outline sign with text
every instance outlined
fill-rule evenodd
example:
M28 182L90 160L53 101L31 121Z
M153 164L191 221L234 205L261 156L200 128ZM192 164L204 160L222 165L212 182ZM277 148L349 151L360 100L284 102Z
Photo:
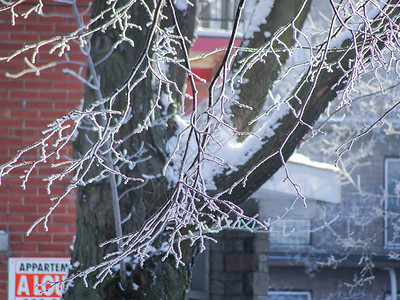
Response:
M68 274L70 263L69 264L70 258L9 258L9 269L8 296L8 300L52 300L61 299L63 291L63 284L58 282L66 279Z

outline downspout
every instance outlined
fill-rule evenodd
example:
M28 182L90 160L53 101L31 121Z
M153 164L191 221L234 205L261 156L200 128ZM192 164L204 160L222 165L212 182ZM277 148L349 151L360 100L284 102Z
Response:
M394 268L389 267L384 269L389 272L390 279L391 293L391 300L397 300L397 283L396 276Z

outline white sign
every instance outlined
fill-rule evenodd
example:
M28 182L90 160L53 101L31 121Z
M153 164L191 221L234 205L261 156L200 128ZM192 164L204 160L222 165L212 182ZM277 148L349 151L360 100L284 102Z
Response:
M60 281L66 280L70 265L70 258L9 258L9 266L8 273L9 277L8 284L8 300L56 300L61 299L64 285Z

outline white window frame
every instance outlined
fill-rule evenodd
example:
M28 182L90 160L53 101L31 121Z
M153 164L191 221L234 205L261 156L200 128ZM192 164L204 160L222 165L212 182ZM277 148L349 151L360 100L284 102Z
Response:
M389 234L388 230L391 226L389 224L390 220L386 213L388 212L388 207L389 193L388 188L389 190L389 185L391 180L388 175L389 171L390 164L396 163L400 163L400 158L386 158L385 160L384 177L385 197L384 206L385 213L384 224L385 228L384 235L384 246L387 248L399 248L400 246L400 237L398 242L394 242L390 241L388 236ZM400 203L399 205L399 211L400 209Z
M269 291L268 294L268 298L273 295L282 296L304 296L308 297L306 299L308 300L312 300L311 293L307 291Z

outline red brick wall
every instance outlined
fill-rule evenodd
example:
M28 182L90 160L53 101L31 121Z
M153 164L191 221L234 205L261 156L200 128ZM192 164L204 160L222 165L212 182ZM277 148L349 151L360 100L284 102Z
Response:
M39 77L31 73L16 79L7 78L5 72L18 73L25 67L23 57L30 57L32 51L14 58L10 63L0 61L0 164L4 163L16 154L17 150L27 146L40 139L42 130L51 122L67 113L78 106L83 95L82 90L82 84L73 77L61 72L67 65L61 64L42 72ZM51 204L42 181L43 176L51 173L50 163L40 166L38 171L34 171L25 191L21 189L19 175L23 174L21 170L16 170L4 178L0 187L0 229L9 233L10 240L8 253L0 253L0 299L7 299L7 267L8 257L68 257L75 232L75 201L73 193L65 198L49 219L49 231L45 232L42 224L35 228L30 236L26 236L27 229L48 210ZM30 44L53 36L70 32L77 29L73 18L50 17L46 18L38 17L34 12L26 21L21 17L17 19L17 25L11 26L10 12L1 12L0 17L0 57L6 56L20 48L25 44ZM45 46L38 56L37 65L41 66L55 60L63 60L55 54L51 55L45 52L50 48ZM61 5L44 6L45 14L64 13L72 14L71 8ZM70 53L70 57L85 62L85 58L80 54L79 49L75 46ZM67 181L54 186L52 190L56 196L65 190ZM72 157L72 150L70 144L62 154ZM37 151L33 151L23 158L27 159L37 157ZM26 11L30 6L25 4L20 6L17 12ZM87 0L78 1L82 11ZM71 69L78 71L79 67L75 66Z

